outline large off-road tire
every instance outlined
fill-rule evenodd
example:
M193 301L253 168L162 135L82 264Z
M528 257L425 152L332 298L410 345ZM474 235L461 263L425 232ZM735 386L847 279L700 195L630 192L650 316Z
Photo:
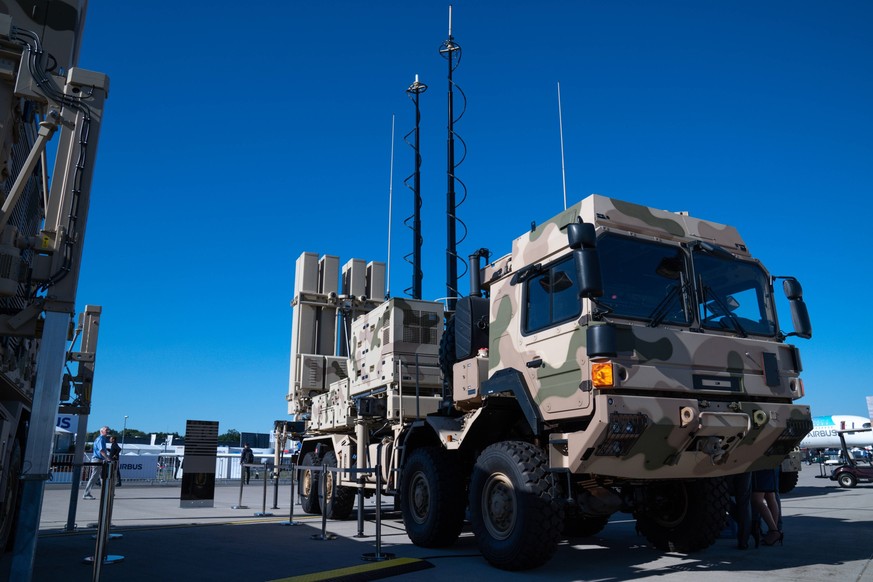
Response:
M845 472L840 474L837 480L840 486L844 488L854 488L857 484L857 480L855 476L847 472Z
M298 494L302 512L310 514L320 514L321 510L319 499L319 478L321 471L306 469L301 469L299 473L298 482ZM321 465L320 458L313 452L309 452L304 455L301 466L317 466Z
M13 527L17 517L21 486L20 475L22 467L22 458L20 440L16 439L12 442L9 458L9 470L5 487L0 498L0 554L5 549L11 549Z
M474 467L470 486L469 499L472 527L479 548L485 559L495 567L507 570L524 570L542 565L552 557L560 541L564 516L554 481L547 470L548 462L546 453L533 444L519 441L505 441L488 446L477 459Z
M634 512L637 522L637 528L656 549L684 553L702 550L713 544L724 527L729 504L729 491L723 478L714 478L689 481L659 481L646 486L645 506Z
M465 506L465 482L457 460L452 458L449 452L437 447L424 447L413 450L404 466L401 486L400 505L406 531L411 541L418 546L427 547L444 547L453 544L459 536L463 525Z
M779 494L786 494L792 491L797 485L799 478L799 473L795 471L786 472L782 470L779 474Z
M327 519L344 520L348 518L353 508L355 497L355 488L337 485L338 477L337 473L326 471L320 478L324 479L324 498L321 497L321 488L318 490L320 505ZM322 464L328 467L338 467L338 460L334 451L329 451L324 455Z

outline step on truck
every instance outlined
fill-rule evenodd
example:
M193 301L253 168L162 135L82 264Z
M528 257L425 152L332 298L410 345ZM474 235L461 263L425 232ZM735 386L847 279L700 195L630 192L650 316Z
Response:
M468 520L482 555L495 567L520 571L547 563L562 538L597 534L617 511L631 514L650 544L665 551L690 552L710 547L724 526L729 497L726 476L779 465L812 427L809 407L793 403L804 395L799 350L785 339L812 335L800 284L792 277L773 277L749 251L735 228L594 194L514 240L511 253L482 265L485 248L471 256L471 290L448 315L440 302L384 297L384 263L351 259L340 270L338 257L303 253L296 263L288 413L307 425L300 452L300 500L304 511L342 520L350 515L358 489L372 495L379 480L382 494L396 497L409 538L418 546L437 547L453 544ZM777 317L775 289L780 283L788 301L793 326L786 332Z

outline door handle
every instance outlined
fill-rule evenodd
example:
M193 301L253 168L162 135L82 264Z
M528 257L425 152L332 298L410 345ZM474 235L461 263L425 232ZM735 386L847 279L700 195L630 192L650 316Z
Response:
M525 363L528 368L538 368L543 366L543 362L541 358L536 358L532 360Z

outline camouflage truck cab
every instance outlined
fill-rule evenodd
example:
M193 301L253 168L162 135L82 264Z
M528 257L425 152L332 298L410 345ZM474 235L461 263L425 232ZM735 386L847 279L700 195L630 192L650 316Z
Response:
M519 372L522 397L529 399L548 438L550 469L634 479L683 478L731 474L779 464L812 425L808 407L791 404L803 393L798 352L779 331L770 275L751 255L735 228L594 195L514 241L508 267L490 277L489 377L507 368ZM565 227L580 220L595 226L602 277L602 294L580 302L577 270ZM611 347L603 353L603 338L608 336ZM570 431L560 428L572 422L580 428Z

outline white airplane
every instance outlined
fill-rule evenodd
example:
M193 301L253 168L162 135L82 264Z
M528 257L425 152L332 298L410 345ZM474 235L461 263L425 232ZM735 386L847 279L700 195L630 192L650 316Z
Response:
M848 433L844 435L847 447L864 447L873 446L873 431L871 431L871 420L865 417L845 415L836 415L832 416L819 416L813 417L813 429L800 443L800 448L816 449L829 448L837 448L841 446L838 434L839 430L868 429L864 432Z

